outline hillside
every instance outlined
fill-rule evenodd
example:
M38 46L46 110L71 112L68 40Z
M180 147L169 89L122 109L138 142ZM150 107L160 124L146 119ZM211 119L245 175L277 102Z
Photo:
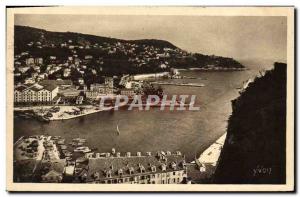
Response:
M280 63L275 63L274 69L266 72L264 76L256 78L244 91L242 91L240 97L232 102L233 111L228 123L227 137L221 154L216 172L213 179L213 183L230 184L280 184L285 183L285 172L286 168L285 163L286 153L285 149L286 145L286 64Z
M87 54L93 57L92 61L88 62L93 68L105 75L117 75L128 74L147 73L164 71L172 68L189 68L194 67L203 68L207 67L211 68L215 67L232 68L243 68L244 66L235 60L231 58L216 56L211 56L200 54L192 54L178 48L168 41L151 39L137 40L124 40L112 38L91 35L69 32L52 32L36 28L21 26L15 26L15 56L24 52L28 52L28 56L24 56L19 60L21 63L29 56L34 57L40 57L44 59L44 64L50 64L49 57L54 55L57 59L57 63L62 63L70 56L74 55L80 59L84 59ZM160 66L165 63L167 66Z
M144 45L162 48L166 47L168 48L177 49L174 45L166 41L162 40L147 39L139 40L129 40L129 41L113 38L104 37L92 35L78 33L68 32L54 32L48 31L41 29L25 26L15 26L15 45L16 53L19 53L21 50L32 49L26 45L31 42L39 42L37 41L43 42L46 44L53 44L57 46L71 39L73 44L84 44L93 45L97 43L101 44L105 43L114 44L118 42L124 43L128 43Z

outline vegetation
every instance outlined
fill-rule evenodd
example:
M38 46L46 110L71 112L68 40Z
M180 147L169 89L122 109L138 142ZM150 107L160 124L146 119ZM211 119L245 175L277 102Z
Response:
M15 26L15 54L19 54L28 50L30 56L43 58L43 64L45 65L53 63L49 59L50 56L56 56L56 62L64 62L67 58L75 53L82 61L86 55L90 55L94 58L86 63L89 69L95 69L98 76L104 75L108 76L128 74L135 74L168 71L171 67L176 68L207 67L207 66L233 68L243 68L243 65L231 58L188 53L178 48L169 42L162 40L147 39L141 40L124 40L84 34L67 32L52 32L30 27L20 26ZM64 43L81 46L75 50L70 49L67 47L60 47ZM109 52L111 46L117 46L117 42L123 46L118 48L112 53ZM169 63L167 68L161 68L160 65L165 62ZM157 54L166 54L165 49L169 49L168 55L158 57ZM130 47L134 44L135 50L131 53L126 53L133 48ZM18 61L23 61L29 56L22 56ZM141 62L133 62L137 59L141 60ZM102 47L94 47L95 45ZM43 66L42 70L46 70ZM73 72L76 76L77 74Z
M227 137L220 157L219 162L214 179L214 183L239 184L284 184L286 167L285 163L286 159L286 68L286 64L280 63L275 63L274 69L266 72L264 76L256 78L237 99L232 102L233 107L233 111L228 123Z

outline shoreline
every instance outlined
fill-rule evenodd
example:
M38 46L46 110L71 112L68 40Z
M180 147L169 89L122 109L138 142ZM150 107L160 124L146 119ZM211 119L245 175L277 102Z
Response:
M208 68L201 68L193 67L191 68L180 68L176 70L181 71L244 71L249 69L245 67L243 68L226 68L222 67Z
M50 121L54 121L67 120L81 117L96 113L104 111L109 111L115 108L113 107L109 107L109 109L101 109L89 112L83 114L75 115L70 116L72 117L58 118L49 118Z
M208 165L208 164L213 166L216 167L218 163L218 160L219 158L225 142L227 134L227 132L225 132L222 136L217 139L217 140L201 153L199 157L192 162L197 164L200 166L204 165Z
M52 117L46 118L42 117L44 116L37 113L40 113L34 110L49 109L56 106L42 106L44 107L38 106L40 107L26 107L25 109L19 108L13 110L19 112L24 112L32 110L33 111L33 115L32 113L31 117L36 119L40 118L44 118L44 120L47 121L54 121L67 120L77 118L104 111L109 111L114 109L115 107L116 106L108 107L107 107L103 109L84 109L88 111L83 112L85 113L79 114L72 114L72 115L64 113L68 110L78 108L78 106L58 106L64 108L64 111L59 111L60 113L60 115L56 114L58 113L53 113L54 116ZM65 117L59 117L63 115ZM118 106L121 107L123 106ZM29 114L28 116L30 116Z

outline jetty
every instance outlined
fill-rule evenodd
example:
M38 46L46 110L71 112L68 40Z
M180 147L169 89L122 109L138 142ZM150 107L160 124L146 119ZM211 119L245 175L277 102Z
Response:
M167 85L182 86L197 87L202 87L206 86L202 83L186 83L170 82L152 82L152 84L163 85Z
M226 132L219 138L209 147L205 150L195 162L198 164L203 165L208 165L208 164L213 166L216 167L218 162L221 151L225 142L226 136L227 136L227 132Z

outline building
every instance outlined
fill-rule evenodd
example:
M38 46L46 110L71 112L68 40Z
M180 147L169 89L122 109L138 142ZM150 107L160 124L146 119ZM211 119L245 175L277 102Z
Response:
M23 102L23 91L28 88L28 87L24 85L20 85L20 86L15 87L14 94L14 102L17 103Z
M83 103L83 96L78 96L76 99L76 104L78 104L79 105Z
M105 84L101 84L95 83L90 85L90 90L86 91L85 92L86 97L90 99L95 99L99 96L102 95L106 95L113 94L113 82L110 80L106 80L106 82Z
M101 94L99 92L93 91L86 91L85 94L88 99L93 99L93 100L97 99L97 97Z
M79 84L82 85L84 84L84 79L83 78L79 78L78 81Z
M42 163L41 172L41 182L44 183L58 183L62 182L65 169L66 162L65 159L57 159L59 160L55 160L47 161Z
M39 65L43 64L43 58L34 58L34 63Z
M120 94L123 95L131 97L135 95L135 93L134 89L121 89L121 90Z
M22 102L26 103L30 103L38 101L37 100L36 93L37 95L38 88L34 87L35 86L30 86L32 87L29 87L22 92L22 96L23 98Z
M40 102L52 102L55 97L57 96L58 92L58 86L54 84L49 85L45 86L41 89L42 90L37 91L37 101Z
M113 78L111 77L105 77L105 84L109 87L107 88L113 89Z
M153 155L149 151L146 155L142 155L138 151L136 155L132 156L130 152L127 152L125 156L121 156L120 153L116 153L112 156L108 153L105 157L101 157L96 154L96 156L89 158L87 172L81 174L80 178L83 182L92 183L120 184L124 183L129 184L179 184L183 182L187 176L185 157L178 151L176 153L166 152L166 153L161 151Z
M69 77L71 74L71 69L67 68L65 70L64 68L63 76L65 77Z
M30 67L28 66L22 66L18 67L18 70L22 73L24 73L30 69Z
M58 86L54 84L42 85L36 83L30 86L26 86L22 85L23 86L17 86L14 90L14 102L17 103L48 103L53 101L53 99L57 96L58 92Z
M79 96L80 92L78 89L71 87L66 87L68 88L60 89L60 94L64 96L65 97L74 97L74 98L78 96Z
M101 84L95 83L90 85L90 90L96 92L98 92L102 94L105 94L106 85L105 84Z
M49 59L52 60L56 60L56 56L49 56Z
M31 58L26 58L25 62L27 66L28 65L34 64L34 58L30 57Z
M93 59L93 56L89 55L86 55L85 58L87 60Z
M33 84L35 83L35 79L31 77L30 78L26 78L24 82L24 84L28 85Z
M163 63L163 65L162 63L159 67L162 69L166 69L167 67L167 65Z

